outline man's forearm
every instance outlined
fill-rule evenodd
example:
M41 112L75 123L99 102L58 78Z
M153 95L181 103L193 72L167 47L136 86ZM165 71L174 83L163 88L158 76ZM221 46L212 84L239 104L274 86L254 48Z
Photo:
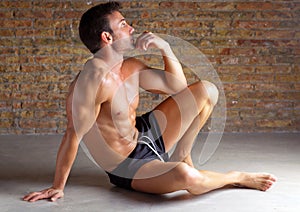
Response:
M57 155L55 174L53 185L54 188L63 190L64 188L70 172L71 168L76 157L79 143L79 141L77 141L77 137L76 134L67 131L64 136Z
M169 86L172 90L176 93L182 90L187 87L187 81L183 72L183 71L182 67L180 63L173 52L169 44L167 45L166 45L164 49L161 49L162 54L163 56L165 67L165 71L169 73L166 74L166 79Z

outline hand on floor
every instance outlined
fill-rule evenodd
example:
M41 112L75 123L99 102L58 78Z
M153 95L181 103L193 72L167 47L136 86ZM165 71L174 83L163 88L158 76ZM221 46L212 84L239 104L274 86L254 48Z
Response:
M33 202L37 201L38 200L45 199L49 199L54 202L55 201L58 199L63 197L64 195L63 190L57 189L55 189L51 187L51 188L46 189L39 192L33 192L27 195L23 198L24 201Z

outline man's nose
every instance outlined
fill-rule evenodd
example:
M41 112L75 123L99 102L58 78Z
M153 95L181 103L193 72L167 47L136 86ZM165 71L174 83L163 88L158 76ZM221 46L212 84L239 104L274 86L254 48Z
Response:
M132 34L135 30L132 26L130 26L129 33Z

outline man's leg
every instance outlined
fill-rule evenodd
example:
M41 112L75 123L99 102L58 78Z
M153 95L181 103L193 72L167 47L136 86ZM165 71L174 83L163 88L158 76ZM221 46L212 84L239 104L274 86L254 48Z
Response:
M182 161L186 163L192 167L194 167L191 156L191 151L195 140L197 135L206 122L209 117L210 116L213 109L213 105L207 104L200 113L194 120L190 126L178 142L176 147L170 159L170 161L172 161L177 162Z
M247 173L237 172L229 172L224 174L220 173L205 171L199 171L183 162L176 163L170 162L165 163L157 160L154 160L142 166L136 174L136 178L132 182L132 188L138 191L156 194L163 194L181 190L185 190L194 195L198 195L229 185L237 185L249 188L265 191L270 188L276 179L272 175L266 174ZM152 177L146 179L147 175Z
M174 161L181 161L185 160L189 165L193 166L190 158L190 154L195 138L209 117L218 98L218 92L216 87L212 84L206 81L202 82L197 82L191 85L185 90L176 95L169 98L155 108L154 113L160 126L162 129L162 134L167 152L171 149L173 145L177 143L177 146L171 158Z
M198 195L228 185L237 185L260 190L267 190L276 179L268 174L259 174L236 172L230 172L225 174L206 171L199 171L194 168L191 162L163 162L155 160L142 166L136 174L132 182L132 186L134 190L150 193L162 194L182 190L186 190L192 194ZM204 83L198 82L190 86L185 90L174 96L168 99L154 109L160 111L155 113L158 122L163 130L163 137L167 152L179 140L176 156L182 157L190 153L195 137L208 118L217 100L217 90L211 83L205 82Z
M169 151L174 144L179 141L177 148L175 151L175 157L182 158L188 161L182 162L163 162L156 160L150 162L142 166L136 174L132 182L132 186L134 190L150 193L162 194L182 190L186 190L192 194L197 195L201 194L229 185L236 185L265 191L275 182L275 178L271 175L267 174L261 174L238 172L229 172L225 174L207 171L199 171L194 168L190 159L184 158L187 154L189 157L193 142L197 134L208 118L217 100L217 91L214 85L208 82L197 82L190 86L185 90L174 96L168 99L154 109L160 111L155 113L157 120L163 130L163 138L165 143L166 151Z

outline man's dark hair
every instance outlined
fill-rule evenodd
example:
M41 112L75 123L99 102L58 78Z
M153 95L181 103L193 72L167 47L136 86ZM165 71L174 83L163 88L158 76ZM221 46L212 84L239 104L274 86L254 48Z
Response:
M119 11L121 5L117 2L109 2L104 4L100 4L91 8L84 13L81 18L79 26L79 33L81 41L85 44L85 45L93 54L97 52L101 47L101 40L100 36L102 32L108 32L112 34L113 34L108 18L108 14L109 15L116 11Z

